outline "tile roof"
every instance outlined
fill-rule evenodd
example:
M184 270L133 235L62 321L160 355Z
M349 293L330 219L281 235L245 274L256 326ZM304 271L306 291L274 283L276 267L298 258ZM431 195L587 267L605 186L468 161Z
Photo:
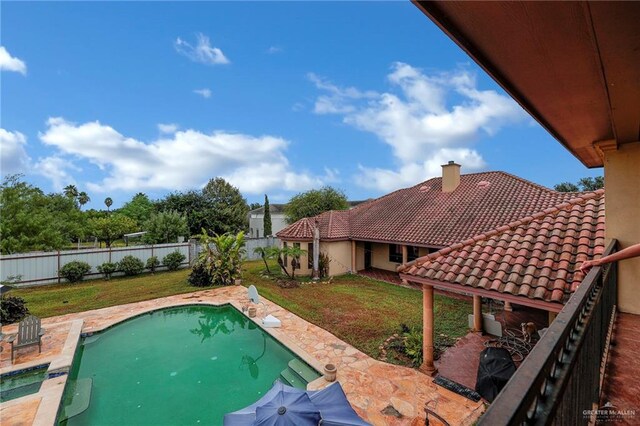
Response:
M589 258L602 255L604 251L605 209L604 189L582 194L568 201L440 250L403 265L399 269L405 278L417 277L440 282L460 285L462 289L470 287L550 302L565 303L583 279L585 274L575 270L578 265Z
M311 218L304 218L285 228L276 234L280 239L289 240L312 240L314 225L317 221L320 231L320 240L344 240L349 239L349 210L343 211L329 211Z
M557 192L504 172L486 172L461 175L460 184L452 193L442 193L442 178L434 178L414 186L396 191L377 199L364 202L348 211L333 212L333 219L325 217L329 212L319 215L322 239L347 239L402 243L435 247L444 247L518 219L528 216L574 197L576 193ZM280 238L303 239L303 234L297 234L295 230L303 230L295 223L276 234Z

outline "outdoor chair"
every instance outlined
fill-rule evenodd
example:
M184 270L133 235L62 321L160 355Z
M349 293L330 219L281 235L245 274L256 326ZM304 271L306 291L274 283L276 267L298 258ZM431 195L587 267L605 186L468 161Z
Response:
M41 339L45 331L45 330L41 328L41 320L34 316L30 315L19 323L18 333L9 337L6 341L11 344L11 361L13 364L14 358L14 352L18 349L38 344L39 352L41 354Z

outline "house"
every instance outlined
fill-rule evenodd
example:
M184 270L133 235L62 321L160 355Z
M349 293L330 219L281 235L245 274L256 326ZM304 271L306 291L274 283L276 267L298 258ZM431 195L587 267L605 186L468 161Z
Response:
M250 211L248 212L249 219L249 238L262 238L268 236L264 234L264 206ZM270 204L270 210L272 225L272 236L287 226L286 218L284 212L284 204Z
M607 212L605 222L605 255L640 242L640 106L640 31L640 2L455 2L414 0L414 4L480 66L561 144L587 167L604 167ZM479 425L512 424L569 424L619 421L627 423L637 422L637 380L640 370L637 354L640 349L637 332L640 327L640 257L592 269L575 290L546 333L479 421ZM432 283L423 283L424 317L432 316ZM425 354L429 351L433 336L425 326ZM531 152L540 150L531 142Z
M575 193L557 192L505 172L488 172L460 175L461 166L452 162L442 166L442 177L432 179L361 204L347 211L329 211L315 217L302 219L277 233L278 238L286 245L298 245L309 253L299 264L298 274L311 274L313 231L316 222L320 232L320 251L330 258L329 275L337 275L372 268L395 271L400 265L487 231L539 212L575 197Z

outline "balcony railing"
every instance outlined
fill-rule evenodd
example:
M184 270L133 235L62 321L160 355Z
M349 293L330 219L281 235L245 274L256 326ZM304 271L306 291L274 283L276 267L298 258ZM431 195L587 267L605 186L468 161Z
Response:
M593 268L522 364L479 421L479 425L491 426L502 425L538 424L542 425L553 424L571 425L586 424L594 420L592 413L598 406L611 329L615 316L617 287L616 266L614 262L606 267ZM603 255L613 253L618 242L613 240Z

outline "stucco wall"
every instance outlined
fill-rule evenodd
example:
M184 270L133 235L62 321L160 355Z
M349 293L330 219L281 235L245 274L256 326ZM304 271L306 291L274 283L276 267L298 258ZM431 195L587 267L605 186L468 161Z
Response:
M362 242L356 242L356 267L357 271L359 271L364 269L364 243Z
M396 269L401 263L389 262L389 244L372 243L372 267L390 271L396 271Z
M250 214L249 220L249 224L250 232L252 238L259 238L264 237L264 227L263 223L264 219L264 214ZM284 214L280 213L272 213L272 235L274 235L278 232L283 229L287 226L286 220Z
M617 238L621 249L640 242L640 142L620 146L618 150L606 152L605 159L605 171L606 235L607 239ZM618 306L621 311L640 315L640 257L619 262L618 277Z
M300 267L295 270L295 275L298 276L312 275L312 268L308 268L308 262L309 250L308 245L312 245L312 242L308 242L286 241L287 245L290 247L294 246L294 244L299 243L302 250L306 251L306 253L300 257ZM291 265L291 258L289 258L287 264L287 270L290 274L292 270Z
M336 242L320 242L320 251L328 255L330 260L329 267L329 275L331 276L343 274L351 272L351 241L338 241Z

